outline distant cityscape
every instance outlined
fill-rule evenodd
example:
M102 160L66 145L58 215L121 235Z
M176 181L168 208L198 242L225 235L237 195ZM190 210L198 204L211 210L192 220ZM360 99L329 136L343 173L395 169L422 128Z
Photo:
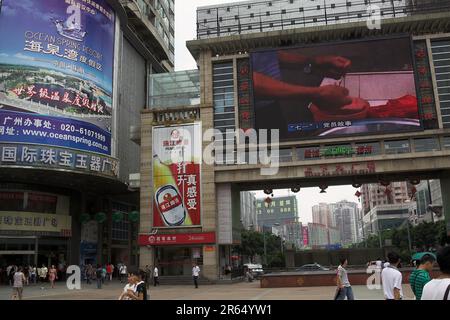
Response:
M312 216L312 222L301 221L298 202L302 198L295 195L258 198L251 192L241 192L241 222L245 229L260 232L268 232L280 236L283 240L286 247L299 250L316 249L331 249L348 248L355 244L363 242L370 234L377 234L382 231L402 227L408 222L414 226L422 222L435 222L445 219L439 212L433 212L432 208L442 208L442 196L439 180L424 180L413 186L410 182L394 182L387 184L363 184L359 189L355 189L355 197L359 202L354 202L346 200L330 203L321 203L311 206Z

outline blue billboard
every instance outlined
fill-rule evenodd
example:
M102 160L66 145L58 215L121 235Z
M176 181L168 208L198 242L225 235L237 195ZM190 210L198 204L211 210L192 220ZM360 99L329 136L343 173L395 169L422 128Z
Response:
M38 144L70 148L111 155L111 129L113 113L113 76L115 29L115 13L105 0L4 0L0 17L0 37L2 41L0 45L0 142Z

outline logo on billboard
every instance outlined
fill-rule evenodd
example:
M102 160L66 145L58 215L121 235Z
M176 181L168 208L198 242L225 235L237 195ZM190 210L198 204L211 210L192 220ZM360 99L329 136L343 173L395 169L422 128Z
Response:
M84 38L87 32L82 30L81 21L81 10L74 5L72 5L67 8L67 13L69 16L65 22L61 20L53 20L56 27L57 31L60 35L73 40L78 41L83 41Z

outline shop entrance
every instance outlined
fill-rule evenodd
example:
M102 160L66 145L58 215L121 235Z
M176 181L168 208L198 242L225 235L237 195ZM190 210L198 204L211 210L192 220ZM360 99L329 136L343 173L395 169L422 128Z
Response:
M203 258L202 247L157 247L155 251L155 259L156 263L159 268L160 276L191 276L192 269L192 265L195 261L202 269L203 262Z

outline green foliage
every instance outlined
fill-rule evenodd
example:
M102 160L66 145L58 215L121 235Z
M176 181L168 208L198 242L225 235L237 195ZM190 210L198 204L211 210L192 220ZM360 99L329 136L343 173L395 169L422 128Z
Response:
M248 256L252 263L257 255L264 259L264 234L259 232L246 230L241 233L241 244L235 250L242 255ZM281 252L281 238L275 235L266 232L265 237L267 257L267 265L270 267L283 267L285 264L284 257Z

